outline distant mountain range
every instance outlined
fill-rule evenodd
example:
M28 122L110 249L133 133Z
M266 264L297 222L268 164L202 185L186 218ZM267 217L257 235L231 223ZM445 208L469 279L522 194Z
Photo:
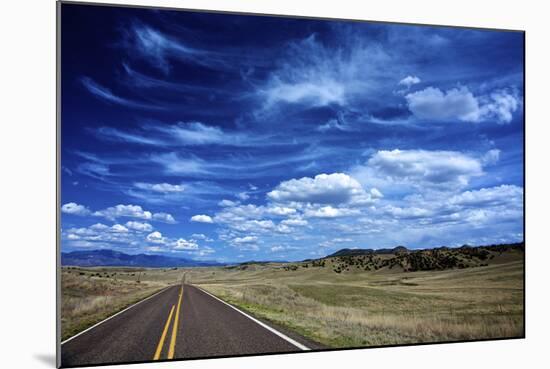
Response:
M142 254L132 255L112 250L102 249L103 250L75 251L67 253L61 253L61 264L65 266L79 266L83 267L102 266L146 267L156 268L167 267L185 267L208 266L218 266L223 264L213 261L199 261L191 259L171 257L160 255L154 255Z

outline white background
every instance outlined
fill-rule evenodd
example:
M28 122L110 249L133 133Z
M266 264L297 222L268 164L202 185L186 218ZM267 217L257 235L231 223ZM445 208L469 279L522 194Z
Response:
M221 366L244 368L308 367L322 368L351 367L464 368L494 367L504 368L541 367L547 362L549 318L548 303L550 261L548 235L550 228L548 204L550 144L549 139L549 44L548 12L544 1L396 0L367 1L352 0L322 1L288 0L171 0L145 1L133 0L134 4L360 19L519 29L527 30L527 88L526 92L527 164L527 339L521 340L345 351L322 353L193 361L133 366L141 368L217 368ZM0 212L0 270L1 282L0 318L1 366L5 368L54 367L55 338L55 5L53 0L21 1L12 0L2 4L0 15L0 69L1 73L0 146L1 193ZM112 0L117 3L129 2Z

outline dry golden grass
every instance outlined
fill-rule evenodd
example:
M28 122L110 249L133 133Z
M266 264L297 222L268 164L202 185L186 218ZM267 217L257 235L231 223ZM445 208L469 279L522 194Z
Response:
M329 268L313 268L284 271L277 265L253 265L245 270L211 269L192 270L188 274L189 280L228 301L249 311L258 316L295 330L312 339L331 347L349 347L494 338L519 337L523 335L523 261L502 260L490 266L455 270L407 273L391 271L335 273Z
M62 286L61 307L61 317L62 341L98 322L140 300L181 279L182 274L181 270L165 269L100 268L87 268L63 267L61 277Z
M523 336L523 265L522 254L502 254L492 260L491 265L473 268L440 271L412 272L385 269L369 271L355 269L339 274L333 272L332 261L327 259L326 267L299 267L294 270L284 270L289 264L255 264L233 268L226 267L171 269L107 268L62 268L62 335L65 339L107 317L171 284L179 282L185 272L187 282L198 285L228 301L247 310L257 316L287 327L329 347L349 347L516 337Z

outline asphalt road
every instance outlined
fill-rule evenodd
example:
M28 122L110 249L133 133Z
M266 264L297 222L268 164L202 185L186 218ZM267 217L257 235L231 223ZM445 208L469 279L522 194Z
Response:
M192 285L179 285L170 287L88 330L62 343L61 352L61 366L66 367L113 363L227 356L253 354L294 352L312 348L312 343L289 332L282 333L280 329L276 329L247 315Z

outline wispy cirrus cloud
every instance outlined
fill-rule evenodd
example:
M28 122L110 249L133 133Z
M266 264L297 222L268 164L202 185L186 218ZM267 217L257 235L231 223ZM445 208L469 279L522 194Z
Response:
M210 177L215 175L215 171L212 170L214 165L194 155L186 157L182 157L175 152L166 152L168 153L154 154L149 157L151 161L160 165L166 174L176 175L197 176L201 176Z
M97 179L102 180L112 175L110 168L110 162L106 161L94 154L88 153L89 152L76 151L75 154L85 161L80 160L80 163L76 167L76 171L87 176Z
M135 69L129 64L129 63L125 62L121 64L126 74L126 78L120 81L131 87L153 91L157 89L168 91L172 93L191 93L196 96L198 95L203 96L222 95L228 97L231 95L231 90L229 87L223 88L219 87L215 88L202 84L198 83L193 84L186 80L179 81L172 78L160 78L143 73Z
M233 194L233 189L228 186L223 186L211 181L186 181L178 184L137 182L130 188L125 191L127 195L146 203L158 205L165 205L179 203L196 206L198 205L205 206L209 204L215 204L219 202L218 197Z
M205 52L185 45L181 42L176 40L149 26L134 24L130 29L128 34L130 43L133 50L150 60L152 65L157 67L165 73L169 73L171 66L169 62L169 58L176 57L186 60L193 61L199 61L202 54L203 57Z
M226 59L229 55L219 52L191 45L180 37L169 35L149 25L134 23L127 30L125 34L125 39L123 43L131 52L139 56L150 63L153 67L157 68L166 75L169 74L173 67L173 62L178 62L189 63L212 69L232 69L231 65L227 63Z
M218 145L223 146L244 147L242 148L252 147L281 146L288 143L276 135L272 134L256 133L246 133L225 129L215 125L209 125L201 122L193 121L188 122L179 122L175 124L159 123L147 123L142 125L136 129L124 131L116 128L103 126L98 128L94 132L100 139L126 142L136 144L169 147Z
M115 94L109 89L97 83L89 77L85 76L80 79L82 84L90 93L99 98L105 101L116 104L132 108L155 110L160 110L164 109L162 106L149 103L141 102L122 97Z
M101 163L97 163L89 162L87 163L82 163L78 165L78 172L82 173L98 179L102 179L105 177L110 175L111 173L108 166Z
M387 60L388 56L378 45L361 42L360 38L352 38L357 42L354 48L349 50L344 47L329 47L323 44L315 34L311 34L309 37L290 43L288 47L288 55L281 59L279 68L271 72L270 77L264 85L259 87L258 95L264 99L264 109L271 109L277 104L282 103L313 107L319 107L332 105L341 106L348 105L357 94L364 94L372 88L375 83L370 74L383 60Z
M238 132L237 134L225 132L220 127L206 125L199 122L183 122L176 125L159 125L151 128L173 138L178 144L187 145L206 145L210 144L233 145L240 145L245 143L246 137Z
M100 127L95 130L96 135L101 138L104 139L144 145L163 145L164 141L160 139L154 138L140 132L135 132L123 131L116 128L108 127Z
M219 160L207 160L196 155L182 155L174 151L156 154L152 155L147 159L159 165L163 168L164 173L168 175L179 176L183 175L192 177L213 179L220 178L229 178L252 179L264 176L270 176L279 175L284 172L288 173L290 164L302 164L328 157L332 155L332 150L328 148L307 147L303 149L295 149L285 152L274 153L268 156L262 156L263 160L259 160L258 156L250 156L250 154L224 156ZM301 169L297 166L289 169L293 171Z

